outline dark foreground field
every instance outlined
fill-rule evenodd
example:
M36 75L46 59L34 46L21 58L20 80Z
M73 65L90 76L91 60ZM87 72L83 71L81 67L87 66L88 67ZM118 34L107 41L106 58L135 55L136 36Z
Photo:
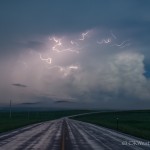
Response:
M38 111L34 111L26 112L28 111L20 112L22 111L16 112L12 112L11 117L10 116L9 112L0 112L0 132L3 132L18 128L24 126L35 123L51 120L57 119L63 117L77 114L91 112L87 110L65 110L63 111L42 111L36 112Z
M146 139L150 140L150 110L140 110L138 111L130 111L112 112L103 112L95 114L91 114L87 115L79 116L72 118L74 119L82 121L88 122L99 125L117 130L125 133L129 134Z

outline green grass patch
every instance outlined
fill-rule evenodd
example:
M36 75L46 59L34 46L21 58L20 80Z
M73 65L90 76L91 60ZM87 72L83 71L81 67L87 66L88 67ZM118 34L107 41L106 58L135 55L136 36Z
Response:
M137 110L135 111L127 111L109 112L101 112L101 113L85 115L81 116L73 117L73 119L91 123L102 126L120 131L128 134L136 136L142 138L150 140L150 110Z
M28 111L20 112L12 112L12 115L10 119L9 112L0 112L0 133L15 129L21 127L31 124L45 121L52 120L67 116L78 114L89 112L91 111L85 110L66 110L62 111L42 111L36 112L38 111L34 111L26 112Z

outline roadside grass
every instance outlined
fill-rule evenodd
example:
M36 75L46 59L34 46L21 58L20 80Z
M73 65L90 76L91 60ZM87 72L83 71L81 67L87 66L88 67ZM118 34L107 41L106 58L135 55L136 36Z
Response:
M17 128L22 127L27 125L36 123L46 121L57 119L61 118L62 117L73 115L84 113L91 112L88 110L65 110L63 111L42 111L36 112L38 111L34 111L26 112L28 111L20 112L12 112L12 115L10 119L9 114L9 112L0 112L0 133L3 132L9 131Z
M131 135L139 137L145 139L150 140L150 110L137 110L135 111L127 111L109 112L103 112L94 114L90 114L86 115L73 117L72 119L74 119L82 121L91 123L109 128L123 132Z

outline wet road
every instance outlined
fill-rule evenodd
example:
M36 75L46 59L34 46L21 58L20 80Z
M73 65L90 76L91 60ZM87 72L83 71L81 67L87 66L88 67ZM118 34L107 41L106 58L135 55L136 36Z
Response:
M62 119L40 123L28 126L8 133L2 134L0 136L0 150L149 150L150 148L150 143L146 141L113 131L105 128L96 126L91 124L73 120L67 118L63 118L65 119Z

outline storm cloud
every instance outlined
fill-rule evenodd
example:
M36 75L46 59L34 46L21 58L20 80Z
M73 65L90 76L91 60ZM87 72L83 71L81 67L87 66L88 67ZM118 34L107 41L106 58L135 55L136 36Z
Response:
M149 54L150 45L148 40L150 37L150 32L149 28L150 24L150 2L147 0L143 1L137 0L129 1L117 0L113 1L109 0L79 1L71 1L67 0L61 1L50 1L46 0L42 1L38 0L28 1L21 2L17 0L10 2L0 2L0 34L0 83L1 81L0 90L1 91L0 98L1 103L8 102L11 96L15 103L32 103L41 102L46 104L49 100L50 103L57 102L73 102L78 107L83 106L97 108L147 108L150 103L150 96L149 92L150 88L149 80L150 74L150 67Z

